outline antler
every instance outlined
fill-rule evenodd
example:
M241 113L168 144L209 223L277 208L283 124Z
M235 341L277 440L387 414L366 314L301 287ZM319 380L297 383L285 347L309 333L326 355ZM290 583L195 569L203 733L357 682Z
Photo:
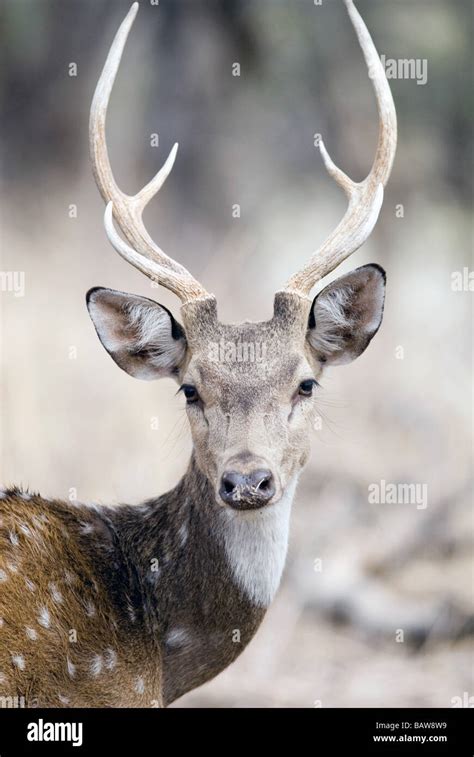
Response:
M134 196L127 195L119 189L114 178L107 151L105 127L107 109L111 92L129 32L133 24L139 6L135 1L122 23L114 39L94 94L91 107L89 127L90 149L94 175L99 190L107 205L104 218L105 229L109 240L115 249L122 257L149 277L173 292L184 302L209 296L205 289L191 275L185 268L165 254L151 239L143 223L142 216L143 210L151 199L161 188L172 169L179 144L174 145L165 163L152 180ZM115 229L113 221L114 216L128 244L124 242Z
M332 271L366 241L374 228L382 205L384 189L390 174L396 150L397 136L396 112L390 88L379 56L365 24L355 7L352 0L344 0L359 41L373 84L376 96L379 116L379 134L377 150L371 171L364 181L356 183L334 164L321 140L319 145L323 160L328 172L345 192L349 200L348 208L342 220L337 227L301 270L290 278L285 288L307 296L315 283Z

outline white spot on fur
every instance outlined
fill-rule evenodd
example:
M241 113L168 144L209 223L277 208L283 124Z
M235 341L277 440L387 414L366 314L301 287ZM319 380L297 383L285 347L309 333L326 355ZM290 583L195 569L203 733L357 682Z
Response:
M38 617L38 623L44 627L45 628L49 628L50 626L50 613L47 607L43 607L40 609L40 613Z
M9 560L6 564L7 569L12 573L18 573L19 568L17 564L10 561Z
M168 633L166 637L165 642L168 647L176 647L181 646L185 644L190 640L190 636L187 630L183 628L174 628Z
M103 659L101 655L95 654L92 659L90 667L90 671L92 676L97 677L101 673L103 665Z
M155 584L157 583L159 579L161 574L161 570L159 566L155 564L154 564L152 569L149 570L147 574L147 579L150 583Z
M87 600L85 604L86 609L86 613L89 617L93 617L96 613L96 609L94 604L91 600Z
M112 670L116 666L117 656L115 650L111 648L107 648L105 652L105 665L108 670Z
M94 532L95 530L94 526L93 525L89 523L81 522L80 525L80 532L84 535L88 535Z
M253 603L258 606L267 607L271 602L278 588L285 563L288 543L290 512L297 481L296 476L289 484L280 501L275 504L252 511L236 511L226 508L221 510L223 520L220 533L235 581Z
M21 492L20 495L21 498L26 501L30 501L32 499L32 495L27 492Z
M136 620L136 614L132 604L130 598L127 598L127 610L129 617L133 624Z
M8 577L5 571L1 569L0 570L0 582L4 582L8 580Z
M184 522L181 526L178 531L178 535L180 542L180 546L183 547L186 543L188 539L188 528L186 523Z
M4 620L1 616L0 618L0 628L3 627L4 621Z
M69 570L65 570L64 573L66 583L70 585L76 582L77 580L77 576Z
M67 659L67 667L68 673L71 678L74 678L76 670L76 666L72 663L68 656Z
M58 589L55 583L51 582L49 585L49 590L51 595L54 602L59 604L62 603L63 599L61 592Z
M136 508L141 515L145 518L152 514L152 509L150 505L146 504L147 505L140 505L136 506Z
M23 671L25 668L25 661L23 656L21 655L12 655L11 657L13 665L14 665L19 669Z
M31 537L31 531L27 524L23 523L20 525L20 529L24 535L25 534L27 537Z
M9 533L9 537L12 544L15 547L19 545L19 540L18 536L15 532L11 531Z
M26 627L26 633L29 639L30 638L32 640L36 640L38 637L37 633L34 629L30 627Z
M135 686L135 690L138 694L142 695L143 694L145 689L145 685L143 677L138 677L136 680Z
M59 693L58 696L59 701L63 704L67 705L70 703L70 699L67 697L66 697Z
M33 581L29 580L31 579L26 578L25 581L25 583L29 591L34 592L36 591L36 586Z

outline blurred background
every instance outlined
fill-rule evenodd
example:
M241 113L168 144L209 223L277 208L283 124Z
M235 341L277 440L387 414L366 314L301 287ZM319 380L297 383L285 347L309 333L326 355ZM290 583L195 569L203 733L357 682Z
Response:
M390 79L399 117L398 153L378 225L367 244L340 268L337 275L369 261L383 265L389 274L384 325L366 353L357 362L326 373L321 396L321 428L314 431L312 459L302 475L294 508L289 555L281 589L258 634L238 661L212 682L181 699L175 706L345 707L404 706L449 707L473 694L472 667L472 298L467 279L472 268L472 2L464 0L359 0L357 5L386 61L417 60L419 76ZM222 321L269 318L274 294L331 231L345 211L345 197L326 174L314 141L321 133L333 159L358 181L369 171L376 144L377 114L370 81L343 0L170 0L156 4L143 0L126 50L109 109L108 138L112 164L120 187L133 194L151 178L176 140L181 144L173 174L144 215L149 231L167 253L181 262L219 299ZM52 496L99 502L138 502L172 487L186 468L191 446L183 402L172 381L138 382L119 370L100 345L85 309L84 294L96 284L151 296L179 315L178 302L124 263L107 243L102 225L103 205L92 178L88 154L88 112L95 85L114 33L129 7L128 0L1 0L0 95L2 102L1 264L1 479ZM425 486L426 502L370 502L369 486L382 482Z

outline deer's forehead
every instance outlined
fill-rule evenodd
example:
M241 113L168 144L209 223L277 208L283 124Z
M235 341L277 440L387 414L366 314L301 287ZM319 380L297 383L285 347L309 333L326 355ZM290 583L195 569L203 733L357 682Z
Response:
M263 351L268 361L281 361L282 349L286 352L296 353L303 350L303 339L296 339L293 333L281 326L277 327L273 322L256 323L247 322L237 325L228 325L218 324L208 329L204 335L198 340L193 340L192 350L199 358L204 360L207 356L215 354L217 347L220 354L224 349L231 355L233 348L237 351L245 350L249 353Z
M223 343L218 345L215 354L199 353L192 358L188 368L188 374L196 383L209 389L216 389L222 397L228 393L235 397L243 394L258 397L263 393L275 392L292 384L304 372L307 365L303 355L293 353L279 354L276 360L268 359L264 351L256 347L252 349L249 345L241 344L236 346Z

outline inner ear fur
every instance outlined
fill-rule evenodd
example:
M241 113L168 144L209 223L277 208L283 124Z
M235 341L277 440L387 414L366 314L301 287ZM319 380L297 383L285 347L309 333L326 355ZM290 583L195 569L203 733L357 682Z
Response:
M384 305L386 275L384 270L376 264L370 264L361 267L337 279L322 290L314 299L309 316L307 339L316 358L321 364L338 365L350 362L362 354L378 330L382 321Z

